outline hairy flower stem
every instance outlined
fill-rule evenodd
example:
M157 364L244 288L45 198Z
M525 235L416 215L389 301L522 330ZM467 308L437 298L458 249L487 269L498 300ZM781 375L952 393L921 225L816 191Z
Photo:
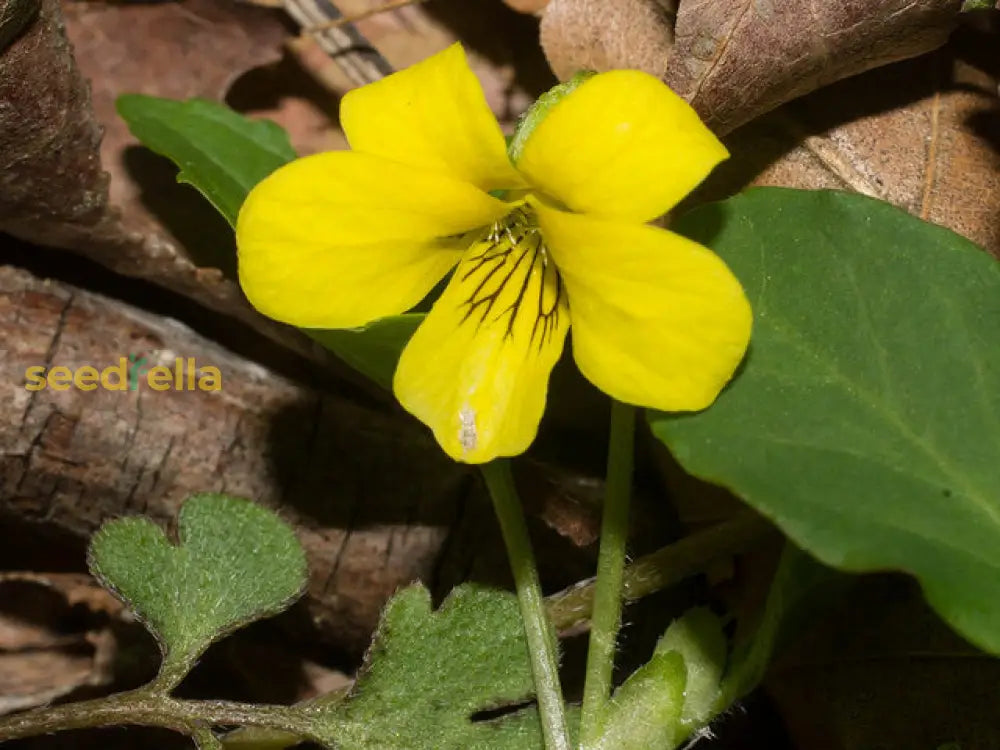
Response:
M546 750L571 750L563 699L559 678L555 635L546 613L534 556L531 548L521 503L514 484L509 462L500 458L481 467L495 510L506 546L515 583L527 641L538 702Z
M209 727L219 725L251 726L281 729L303 738L318 739L311 719L305 711L296 707L247 704L222 701L181 700L143 688L137 690L88 701L31 710L0 719L0 742L59 731L118 725L139 725L165 728L193 737L204 736Z
M705 571L713 562L731 557L755 546L775 532L773 527L754 512L745 511L733 518L683 538L672 544L637 559L625 568L623 579L623 597L626 602L640 599L669 587L691 576ZM588 626L594 605L595 583L594 578L578 583L546 598L549 616L556 628L561 631Z
M600 544L581 718L580 743L584 749L596 746L601 738L607 705L611 695L614 661L621 616L629 512L634 456L635 407L612 401L611 422L605 499L603 508Z

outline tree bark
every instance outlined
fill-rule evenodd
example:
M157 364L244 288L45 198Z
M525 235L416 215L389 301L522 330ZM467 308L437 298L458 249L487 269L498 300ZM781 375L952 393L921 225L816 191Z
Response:
M194 492L219 491L252 498L275 508L297 527L311 562L310 613L329 639L351 652L363 649L384 600L398 587L418 578L435 584L449 565L473 565L466 558L482 541L474 538L490 520L490 510L472 473L447 460L423 429L401 415L387 415L357 406L336 395L316 392L273 374L204 339L182 325L58 282L39 280L21 269L0 266L0 431L0 514L58 528L80 538L90 534L107 518L139 512L169 523L182 500ZM25 372L31 366L103 369L131 356L173 368L178 359L221 371L222 390L152 390L141 379L136 390L27 390Z
M101 158L101 142L106 130L94 115L90 84L82 77L67 36L59 0L41 0L37 14L0 52L0 231L35 244L67 249L104 265L120 274L149 281L186 297L211 310L235 318L378 396L378 389L298 331L262 317L247 304L237 284L215 265L226 265L217 257L213 263L198 264L182 247L180 242L152 217L135 189L122 195L128 206L124 214L109 198L109 178ZM191 29L168 27L187 35L188 46L204 49L216 35L220 49L235 45L236 49L203 59L201 65L160 77L172 88L162 93L179 98L191 96L221 97L237 71L231 66L277 60L285 31L277 19L246 24L248 30L232 32L243 16L223 22L216 17L227 12L222 4L199 0L205 18L196 17L193 7L165 9L162 13L183 13ZM207 206L192 208L183 193L179 210L201 225L192 232L232 262L231 235ZM124 125L117 121L113 129L118 140L126 136ZM105 9L82 9L84 34L86 17ZM145 39L155 50L163 47L154 39ZM260 12L254 8L242 8L239 14ZM30 0L6 0L6 4L25 3ZM127 56L120 64L135 65ZM123 25L120 34L132 33ZM104 103L111 109L114 97ZM148 17L141 28L152 25ZM159 62L169 66L169 56Z
M274 508L295 526L309 556L311 580L302 630L357 656L365 649L383 603L400 587L420 578L440 597L461 581L472 579L496 585L509 585L507 560L488 497L474 468L450 461L423 427L402 412L358 405L340 394L310 388L278 375L206 339L180 323L59 281L40 279L22 268L0 265L0 522L39 532L35 547L55 533L60 542L31 557L43 571L51 565L83 568L83 541L110 517L139 513L170 525L181 502L192 493L211 491L244 496ZM520 462L519 477L543 576L553 591L590 575L598 517L588 494L600 494L600 483L543 465ZM135 390L26 389L29 367L107 368L131 357L149 367L192 363L204 373L213 366L221 373L221 390L191 390L186 374L167 391L156 391L140 376ZM642 509L636 516L640 552L664 544L663 526ZM81 542L67 554L67 538Z

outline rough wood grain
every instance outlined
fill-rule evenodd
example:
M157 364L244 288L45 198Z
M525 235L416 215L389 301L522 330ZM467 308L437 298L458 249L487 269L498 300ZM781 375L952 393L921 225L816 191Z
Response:
M503 585L508 579L506 558L489 502L474 470L447 460L427 431L404 414L364 408L335 393L318 392L281 377L201 337L183 325L63 283L38 279L24 270L0 265L0 519L57 529L82 540L111 516L140 513L170 523L182 499L195 492L218 491L249 497L275 508L298 528L312 566L307 626L351 655L364 649L383 603L398 587L420 578L441 594L468 577ZM219 367L223 382L221 391L182 390L154 391L141 383L135 391L25 390L26 370L30 366L105 367L131 355L171 367L177 358L193 358L198 367ZM525 478L529 506L541 519L532 522L544 575L555 590L589 574L591 557L571 539L547 525L577 529L583 544L593 541L594 511L566 498L565 481L557 492L537 469ZM663 530L640 514L646 535Z
M80 537L92 533L103 520L120 514L143 513L168 523L187 494L200 491L220 491L250 497L276 508L297 525L310 556L312 613L330 638L347 649L362 648L383 602L397 587L417 578L433 579L442 545L467 511L490 511L467 472L449 462L415 426L297 386L196 336L182 326L57 283L41 281L7 266L0 273L0 413L0 509L19 518L59 526ZM193 357L199 365L217 366L223 374L222 391L78 391L25 391L25 369L32 365L105 366L131 354L170 364L177 357Z

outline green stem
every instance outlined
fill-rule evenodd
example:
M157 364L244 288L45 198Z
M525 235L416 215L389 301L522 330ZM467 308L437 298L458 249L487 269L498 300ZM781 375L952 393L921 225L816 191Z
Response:
M731 557L747 550L775 533L773 527L753 512L745 512L735 517L695 533L659 550L639 558L625 568L623 579L623 596L625 601L637 600L673 585L688 577L705 571L713 562ZM558 631L588 626L594 604L595 586L593 579L576 584L547 598L548 614Z
M506 546L514 579L525 631L542 724L546 750L571 750L563 699L559 679L555 635L546 614L534 556L532 551L522 508L513 480L509 462L501 458L481 467L495 510Z
M215 736L210 727L202 727L195 730L191 736L195 743L198 750L224 750L224 746L219 738Z
M611 695L614 661L622 607L623 580L628 532L628 518L633 468L635 407L614 401L612 405L605 501L603 508L600 544L581 718L581 748L595 747L601 738L607 705Z
M243 726L225 734L221 740L223 747L229 750L259 750L263 748L291 747L302 743L305 738L295 732L280 728ZM322 713L331 709L345 700L351 688L343 687L294 704L293 708L305 714L312 713Z
M302 710L295 707L245 704L222 701L202 701L177 699L143 689L88 701L31 710L0 719L0 742L59 731L117 725L140 725L166 728L192 737L203 736L208 726L233 725L279 728L303 738L319 740L312 720Z

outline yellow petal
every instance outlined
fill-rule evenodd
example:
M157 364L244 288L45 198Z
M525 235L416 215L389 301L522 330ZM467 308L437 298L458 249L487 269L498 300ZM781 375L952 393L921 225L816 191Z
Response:
M699 244L663 229L574 215L538 205L538 221L567 289L571 313L574 356L583 374L600 389L622 402L671 411L699 410L710 405L740 363L749 341L752 313L741 286L721 259Z
M458 260L464 246L455 236L491 224L510 210L508 205L465 183L369 155L346 152L331 152L297 160L276 171L251 191L239 214L236 231L240 282L249 301L267 316L303 327L338 328L359 326L379 318L402 312L416 305Z
M342 100L340 112L341 124L352 149L420 167L467 181L485 190L516 187L523 183L509 161L502 132L486 101L482 88L468 64L462 46L455 44L443 51L379 81L349 92Z
M448 287L404 350L395 375L394 390L403 407L431 428L443 449L455 460L481 464L500 456L512 456L524 452L534 439L544 410L549 375L562 350L569 321L565 294L551 265L540 251L535 230L513 247L506 236L476 244L460 263Z
M648 221L668 211L702 181L717 164L729 156L727 150L704 125L692 108L658 79L640 71L618 70L592 76L557 104L528 137L516 166L534 186L574 211L627 220Z

